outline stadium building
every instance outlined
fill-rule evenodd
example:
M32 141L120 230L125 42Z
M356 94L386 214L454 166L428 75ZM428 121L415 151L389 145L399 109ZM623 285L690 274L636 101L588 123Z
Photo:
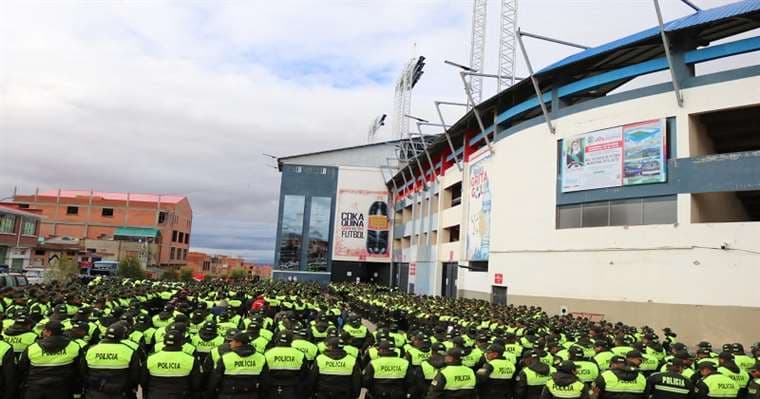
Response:
M385 183L392 209L392 256L388 280L391 285L413 293L486 299L498 303L538 305L551 313L569 312L590 317L677 330L681 339L692 344L700 340L754 342L760 329L760 238L760 65L732 68L714 61L760 51L760 37L752 32L760 26L760 1L745 1L698 12L664 24L671 54L665 52L659 26L574 54L534 73L540 96L527 78L471 109ZM660 72L671 72L669 81L622 91L630 81ZM351 189L379 190L376 184ZM281 193L280 225L282 229L283 198ZM283 189L290 172L283 170ZM477 115L485 122L482 130Z

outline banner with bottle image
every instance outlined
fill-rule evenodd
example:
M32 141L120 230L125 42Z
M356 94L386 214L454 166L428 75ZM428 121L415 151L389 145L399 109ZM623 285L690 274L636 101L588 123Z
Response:
M336 225L334 235L333 260L348 261L379 262L389 262L391 257L391 224L388 203L388 193L383 191L374 191L354 189L339 189L336 210Z
M488 155L478 160L470 163L469 170L469 179L468 210L467 215L468 219L467 234L467 259L473 261L483 261L488 260L490 248L490 225L492 201L492 190L488 170L488 166L491 157Z
M561 192L569 192L621 186L666 182L665 158L666 146L665 119L657 119L609 128L579 135L563 140L561 170Z

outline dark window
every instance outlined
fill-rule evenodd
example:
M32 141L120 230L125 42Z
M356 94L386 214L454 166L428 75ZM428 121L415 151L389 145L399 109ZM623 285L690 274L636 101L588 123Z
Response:
M104 217L113 217L114 213L114 212L113 208L102 208L102 210L101 215Z
M35 249L35 255L38 256L44 256L45 254L45 250L41 250L37 249L36 251Z
M185 236L184 244L185 242L185 244L189 244L189 241L190 233L186 233Z
M469 270L473 272L487 272L489 263L488 261L470 261L469 264Z
M178 235L178 240L176 240L180 243L183 243L184 241L184 232L179 232Z
M16 216L8 214L2 214L0 217L0 233L16 233Z
M88 248L87 247L86 252L91 253L95 253L98 251L94 248Z
M460 229L460 227L461 226L457 225L444 229L448 234L448 240L445 242L455 242L459 241Z
M304 196L298 195L285 195L282 202L282 217L280 231L279 254L279 268L289 270L297 270L300 268L302 241L303 243L303 224L305 208L305 200Z
M585 227L620 226L650 225L657 224L672 224L677 222L677 214L676 195L668 196L641 198L610 201L593 202L580 204L564 205L557 207L557 229Z
M22 203L18 204L18 206L20 209L29 209L30 205L29 204Z
M167 215L167 212L160 211L158 215L158 224L162 224L165 223Z
M175 258L175 251L176 251L174 247L170 248L170 260L174 260Z
M450 193L451 199L450 207L454 207L460 205L462 200L462 184L463 183L459 182L446 189Z
M177 241L178 231L174 230L172 233L172 242L176 242Z
M69 206L68 205L66 214L69 215L78 215L78 209L80 209L76 206Z

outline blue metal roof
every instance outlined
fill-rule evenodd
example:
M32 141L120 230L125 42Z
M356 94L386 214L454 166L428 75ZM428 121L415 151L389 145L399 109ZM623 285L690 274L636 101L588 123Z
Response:
M693 14L665 23L665 31L672 32L685 29L720 20L743 15L754 12L760 11L760 0L746 0L714 8L702 10ZM537 74L542 74L569 64L583 60L603 53L621 48L634 43L654 37L659 34L659 25L611 42L574 54L544 68L537 72Z

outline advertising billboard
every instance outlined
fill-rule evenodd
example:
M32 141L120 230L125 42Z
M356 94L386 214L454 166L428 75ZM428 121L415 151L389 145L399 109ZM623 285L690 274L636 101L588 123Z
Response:
M658 119L625 125L582 134L563 140L561 167L561 192L569 192L630 185L666 182L665 157L666 144L665 139L665 119Z
M490 225L492 201L492 189L487 168L490 158L488 155L470 164L469 173L468 211L467 216L468 225L467 230L467 259L474 261L483 261L488 260L490 248Z
M373 191L350 189L342 189L338 191L336 226L334 237L334 244L333 259L340 260L389 262L391 257L391 226L387 201L388 193L383 191Z

